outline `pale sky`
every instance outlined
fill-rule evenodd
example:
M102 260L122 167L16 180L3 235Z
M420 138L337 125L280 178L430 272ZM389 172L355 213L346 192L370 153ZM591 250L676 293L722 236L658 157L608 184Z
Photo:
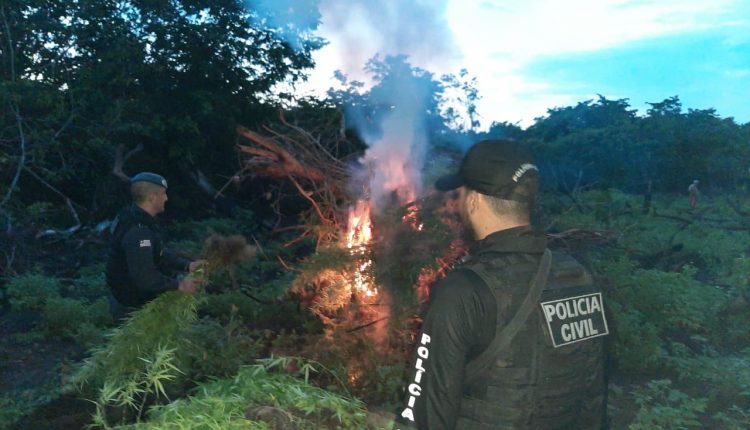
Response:
M335 84L332 73L339 68L351 78L368 81L361 67L375 54L407 54L413 64L438 74L456 72L465 67L477 80L481 101L477 104L484 129L493 121L519 122L524 127L532 124L534 118L545 115L548 108L568 106L602 95L610 99L629 98L631 106L645 112L647 102L656 102L678 94L685 108L704 109L714 107L722 117L733 116L740 123L750 122L750 0L527 0L523 1L433 0L321 0L322 23L317 33L331 43L314 55L317 65L308 82L298 88L302 93L313 92L320 94Z

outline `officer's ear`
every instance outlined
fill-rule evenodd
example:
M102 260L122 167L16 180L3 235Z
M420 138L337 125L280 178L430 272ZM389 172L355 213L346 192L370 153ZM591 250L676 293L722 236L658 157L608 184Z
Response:
M481 202L480 199L482 198L481 194L471 189L467 189L466 202L467 211L472 214L476 212Z

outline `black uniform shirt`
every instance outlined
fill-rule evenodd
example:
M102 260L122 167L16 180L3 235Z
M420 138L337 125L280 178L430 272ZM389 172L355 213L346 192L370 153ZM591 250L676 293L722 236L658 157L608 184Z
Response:
M485 350L495 336L498 309L496 301L489 287L473 272L459 267L434 285L431 291L429 305L417 343L407 383L404 405L397 412L397 423L395 429L404 430L413 428L434 430L453 429L457 419L464 388L464 376L466 364ZM475 244L471 251L472 259L490 258L498 253L524 252L539 253L544 251L546 244L544 237L535 233L528 225L496 232Z
M154 218L137 206L131 206L119 214L114 230L107 270L107 281L116 299L125 306L139 306L156 297L161 293L178 288L178 280L165 274L174 271L188 271L190 261L164 250L161 232Z

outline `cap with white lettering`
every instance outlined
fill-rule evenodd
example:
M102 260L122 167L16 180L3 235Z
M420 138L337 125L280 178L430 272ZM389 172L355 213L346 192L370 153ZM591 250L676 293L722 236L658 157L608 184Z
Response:
M539 185L539 171L530 150L517 142L505 140L485 140L477 143L468 150L461 163L459 170L454 174L441 177L436 181L435 185L438 190L447 191L465 186L480 193L508 200L528 201L537 193ZM520 188L521 183L526 186Z

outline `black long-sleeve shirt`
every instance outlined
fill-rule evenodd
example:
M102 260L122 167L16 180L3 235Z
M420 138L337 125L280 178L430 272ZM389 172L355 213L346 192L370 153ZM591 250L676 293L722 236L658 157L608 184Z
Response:
M178 257L170 252L158 249L155 245L158 239L152 230L143 226L133 226L123 237L121 247L125 253L129 276L134 286L144 295L155 296L163 292L176 289L178 285L177 278L166 276L164 272L175 272L188 271L190 260ZM154 255L157 252L161 252L161 256Z
M417 344L408 379L404 405L397 413L397 423L394 429L403 430L416 428L434 430L453 429L457 419L463 391L465 365L488 346L495 334L497 306L490 290L473 272L458 269L433 286L430 296L429 307L417 340Z
M176 256L164 249L160 230L154 218L137 206L131 206L119 214L117 223L114 228L107 270L107 282L118 302L126 306L140 306L164 292L178 288L178 280L170 276L170 272L188 272L190 260Z

